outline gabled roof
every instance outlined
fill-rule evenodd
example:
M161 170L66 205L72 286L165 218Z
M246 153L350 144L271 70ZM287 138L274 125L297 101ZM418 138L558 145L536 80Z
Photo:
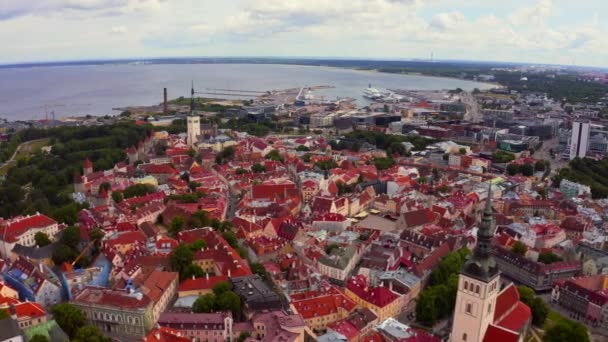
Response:
M435 213L427 208L423 209L407 212L402 215L407 226L408 227L416 227L435 222L436 217Z
M519 333L512 331L493 325L489 325L483 338L483 342L517 342L519 339Z
M5 222L0 222L0 239L9 242L16 242L19 238L22 235L30 229L38 229L48 227L58 223L56 221L43 214L37 214L32 216L20 217L16 217Z
M530 308L520 301L518 290L512 282L500 292L496 300L496 304L494 318L494 323L499 326L514 331L518 331L530 320L531 314Z

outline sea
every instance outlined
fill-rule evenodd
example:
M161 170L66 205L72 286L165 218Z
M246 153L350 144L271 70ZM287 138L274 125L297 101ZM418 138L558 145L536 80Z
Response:
M365 105L367 100L362 97L363 90L370 85L374 87L388 89L435 90L462 88L466 90L492 88L492 84L447 78L393 74L329 67L268 64L158 64L118 63L116 64L18 67L12 68L0 68L0 118L12 120L40 120L54 112L56 118L86 115L113 115L119 113L112 108L154 105L162 102L163 88L167 87L169 99L190 95L191 82L194 82L195 90L203 92L210 88L235 90L264 91L311 86L331 86L331 88L314 91L314 95L330 99L338 97L350 97L356 99L358 105ZM214 97L200 93L200 97ZM240 97L226 96L229 100Z

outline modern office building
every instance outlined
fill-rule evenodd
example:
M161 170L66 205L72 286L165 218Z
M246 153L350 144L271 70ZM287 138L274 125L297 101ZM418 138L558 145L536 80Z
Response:
M570 160L571 160L577 157L583 158L586 156L589 142L590 132L590 124L582 122L573 122L573 126L570 144Z

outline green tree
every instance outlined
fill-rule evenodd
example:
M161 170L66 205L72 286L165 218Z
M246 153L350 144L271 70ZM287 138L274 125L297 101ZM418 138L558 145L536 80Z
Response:
M235 293L231 291L227 291L218 296L216 303L218 310L224 311L225 310L230 310L234 317L240 317L241 311L241 301L239 296Z
M543 252L539 254L538 261L545 264L550 264L556 262L563 261L563 259L550 251L546 252Z
M180 274L180 280L184 281L182 280L193 278L199 278L205 276L205 273L200 266L191 263L183 268L182 272Z
M61 241L66 245L73 249L77 248L79 244L81 239L80 230L78 227L70 226L63 230L62 233Z
M466 155L467 151L466 148L459 148L459 154L462 155Z
M511 153L499 150L498 150L492 154L492 161L495 163L507 163L514 160L515 159L515 155Z
M0 309L0 320L11 318L11 315L9 313L7 309Z
M124 198L122 193L120 192L112 192L111 196L113 201L116 203L121 203Z
M37 334L28 340L28 342L49 342L49 340L46 336L38 334Z
M557 322L557 323L547 330L543 338L543 342L561 342L566 341L589 342L590 340L589 335L585 326L581 324L567 319L564 319Z
M531 165L533 164L524 164L521 168L521 174L528 177L533 175L534 173L534 167Z
M191 192L196 192L196 189L201 186L201 184L197 182L193 181L189 181L191 182L188 182L188 188L189 188Z
M283 157L281 157L278 150L272 150L264 157L267 159L283 162L284 161Z
M58 304L52 307L51 311L56 322L61 328L69 337L74 338L78 330L85 325L85 317L83 313L75 306L71 304L67 303L61 303L63 304Z
M231 231L227 231L222 234L222 236L230 246L234 248L238 247L238 241L235 233Z
M388 157L386 158L374 158L373 161L374 164L378 170L384 170L389 168L393 166L394 165L394 161L392 158Z
M222 281L223 282L218 282L217 284L213 286L212 290L214 295L219 296L222 294L231 290L230 284L228 282Z
M534 166L534 170L537 172L541 172L545 171L546 165L546 161L543 160L539 160L535 162Z
M246 332L241 332L236 341L237 342L243 342L252 335L250 333L245 331Z
M298 145L300 146L296 147L296 151L306 152L311 150L310 149L304 145Z
M256 163L251 166L251 168L252 172L257 173L262 173L266 171L266 170L265 166L258 163Z
M181 274L187 266L191 264L193 259L193 253L189 246L185 244L179 244L173 251L170 255L170 263L172 270L180 273Z
M329 256L334 249L339 249L340 247L340 245L336 243L331 243L325 247L325 251Z
M267 279L267 274L266 270L262 264L261 263L253 262L255 263L250 263L250 268L253 273L256 274L260 275L263 279Z
M206 247L206 243L204 240L200 239L199 239L187 246L194 252L198 251Z
M138 197L146 195L151 193L156 192L156 188L152 185L148 184L136 184L126 188L123 192L123 197L126 199L134 197Z
M103 335L99 329L95 326L90 325L86 325L78 329L74 338L73 341L78 342L111 342L111 339Z
M177 234L181 231L182 231L184 224L184 219L180 216L175 216L171 221L170 228L169 226L169 231L172 236L177 236Z
M195 313L210 313L215 311L216 307L216 299L214 294L206 294L202 296L201 296L193 303L192 310Z
M508 163L506 170L508 175L512 176L516 175L521 172L521 169L519 165L518 164L510 163L509 165Z
M426 176L422 176L418 178L418 183L421 184L425 184L429 181L428 180Z
M529 306L532 312L532 320L533 324L539 327L542 327L549 313L549 309L547 305L542 298L536 296L534 290L526 286L522 285L523 286L518 286L518 291L520 296L520 300L525 304Z
M43 247L50 244L52 242L51 241L46 233L42 232L37 232L34 236L35 241L37 246L39 247Z
M55 265L60 266L66 262L73 262L78 255L77 251L70 247L64 244L59 246L55 251L54 249L52 256L52 260Z
M521 256L525 256L527 252L527 246L520 241L516 241L512 247L511 250L512 252Z
M196 228L206 227L210 225L211 221L209 217L209 213L207 211L203 210L199 210L192 214L191 219L192 225L195 229Z
M96 250L99 250L101 245L102 240L105 235L104 231L99 228L93 228L89 233L89 238L91 241L95 241L94 245Z

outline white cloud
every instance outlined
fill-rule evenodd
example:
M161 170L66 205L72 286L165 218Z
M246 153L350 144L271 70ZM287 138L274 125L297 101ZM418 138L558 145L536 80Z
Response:
M551 62L560 59L570 60L576 57L578 63L607 64L608 28L599 15L608 9L606 0L586 0L586 10L574 11L581 6L557 0L341 0L231 0L217 1L183 0L0 0L0 40L3 44L0 62L28 60L39 58L62 59L132 57L230 55L327 56L395 58L426 58L432 50L438 58L455 59Z
M55 12L70 11L90 11L113 10L118 10L132 7L151 6L155 6L167 0L2 0L0 3L0 20L5 20L28 15L42 15Z
M113 34L124 34L128 32L128 29L124 26L113 26L110 31Z

